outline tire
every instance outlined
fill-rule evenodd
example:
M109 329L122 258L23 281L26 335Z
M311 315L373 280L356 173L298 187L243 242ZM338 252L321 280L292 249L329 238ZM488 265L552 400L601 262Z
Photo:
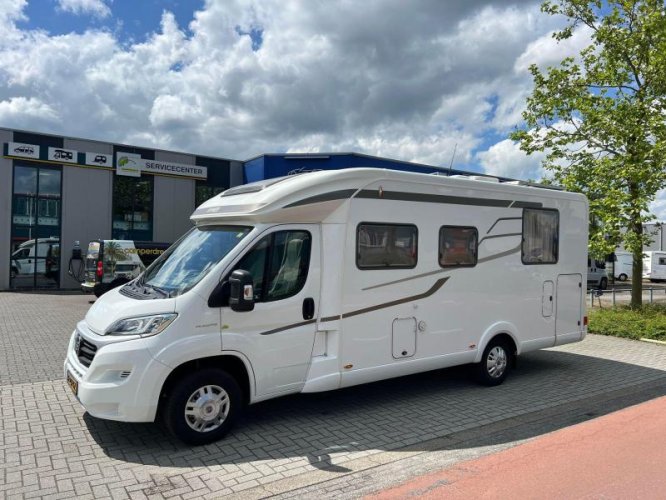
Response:
M223 370L212 368L206 368L185 376L182 380L178 381L167 396L162 417L168 431L175 437L187 444L194 445L201 445L217 441L226 435L242 412L243 401L241 389L235 378Z
M625 280L626 282L628 278L627 274L623 273L621 273L618 277L619 281L624 282Z
M602 290L606 290L608 287L608 279L606 278L602 278L600 281L599 285L599 289Z
M13 267L11 267L10 272L10 280L14 280L17 276L18 275L18 271L17 268Z
M496 386L501 384L506 378L513 364L515 355L512 348L508 342L502 339L493 338L485 348L480 362L475 364L476 377L479 383L488 386Z

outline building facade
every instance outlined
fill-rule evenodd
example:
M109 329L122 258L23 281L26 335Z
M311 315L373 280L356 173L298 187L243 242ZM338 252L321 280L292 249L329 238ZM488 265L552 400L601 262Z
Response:
M76 289L80 284L68 273L74 244L79 241L84 253L89 241L100 239L127 239L145 241L173 242L190 227L189 216L197 205L220 191L243 182L243 164L239 161L168 151L0 128L0 144L2 148L0 165L0 290L42 288Z

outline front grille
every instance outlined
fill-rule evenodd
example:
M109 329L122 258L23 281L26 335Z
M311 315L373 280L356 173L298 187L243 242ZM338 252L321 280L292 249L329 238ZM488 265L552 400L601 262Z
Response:
M97 350L97 346L94 344L86 340L78 333L76 340L75 347L75 351L78 359L83 366L89 367L93 360Z

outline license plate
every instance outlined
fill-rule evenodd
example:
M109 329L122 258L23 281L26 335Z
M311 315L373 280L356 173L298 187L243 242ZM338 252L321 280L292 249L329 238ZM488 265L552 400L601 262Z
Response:
M70 388L73 392L75 396L78 395L78 383L68 371L67 374L66 379L68 384Z

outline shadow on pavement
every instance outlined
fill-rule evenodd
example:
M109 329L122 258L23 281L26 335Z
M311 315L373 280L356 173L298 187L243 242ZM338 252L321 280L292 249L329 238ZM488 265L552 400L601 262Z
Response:
M224 440L205 446L189 448L169 436L157 424L128 424L99 420L85 413L84 420L94 441L112 458L138 464L177 467L207 466L296 457L305 457L313 467L346 473L348 469L331 463L331 456L366 450L433 449L432 440L438 440L437 449L452 449L491 445L537 436L580 421L666 394L666 371L599 358L557 351L539 351L521 356L518 366L502 386L491 388L478 386L470 380L466 366L441 370L325 393L294 395L249 406L244 417ZM571 413L571 406L596 399L602 409L563 418L549 418L547 412ZM634 396L624 403L613 394L623 389ZM538 425L520 423L529 415L538 421ZM457 434L468 434L465 439L446 439ZM637 389L648 384L653 386L651 390L642 392ZM614 399L616 404L603 405L604 399Z

